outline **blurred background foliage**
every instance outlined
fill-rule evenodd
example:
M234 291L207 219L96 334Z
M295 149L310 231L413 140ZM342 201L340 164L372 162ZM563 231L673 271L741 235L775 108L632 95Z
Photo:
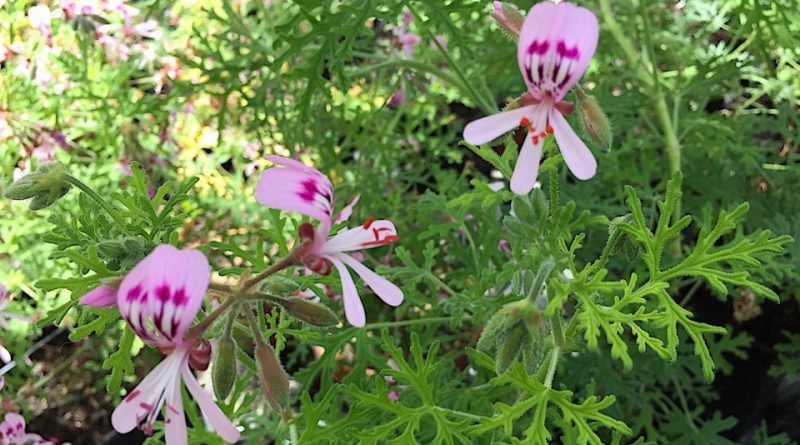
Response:
M498 110L524 91L515 56L515 44L491 19L491 2L470 0L136 1L0 1L0 184L6 185L47 161L57 160L99 192L110 195L132 184L131 162L141 165L152 193L168 180L180 185L195 176L199 181L177 207L176 241L205 246L220 273L235 273L261 260L251 253L283 254L298 222L259 206L253 199L254 184L270 153L296 156L326 173L335 184L340 204L360 193L353 222L373 216L394 220L402 241L368 259L403 285L408 302L392 313L365 297L370 322L431 319L383 331L345 329L328 334L298 329L286 319L265 331L286 341L282 360L308 391L297 395L301 443L382 443L399 436L398 443L460 443L466 419L423 416L415 423L391 425L394 418L413 419L413 407L432 405L483 416L492 416L494 401L518 390L487 385L495 370L464 351L473 346L487 318L512 299L505 291L515 271L532 266L522 245L511 245L502 217L509 210L509 196L486 186L503 179L496 167L460 142L464 123ZM607 220L626 213L623 185L634 186L651 221L671 173L665 150L665 131L656 107L665 105L682 153L683 212L694 215L700 227L712 226L718 212L746 201L752 208L730 239L765 228L800 239L800 121L800 13L794 0L626 1L577 1L596 12L601 22L600 44L581 85L597 98L611 121L615 141L608 151L593 147L600 168L594 180L579 183L562 171L562 196L593 215L574 229L586 232L583 262L597 257L607 238ZM798 439L800 344L798 271L800 243L792 243L784 255L769 260L753 274L782 298L780 307L737 288L723 298L698 279L684 278L670 292L700 320L728 327L729 335L707 338L720 375L707 385L687 343L677 362L663 362L654 352L633 353L634 367L628 372L604 350L565 357L558 382L580 397L616 395L616 403L604 413L626 423L634 434L624 437L604 430L603 443L632 443L637 438L660 443L709 444L747 443L782 444ZM9 375L7 384L21 389L3 404L34 414L31 423L75 443L97 443L110 428L107 409L122 393L104 394L102 362L116 350L121 326L113 322L103 337L60 342ZM75 190L51 209L31 213L25 204L0 199L0 281L10 287L18 309L36 321L60 306L63 330L82 324L87 314L66 311L74 302L75 284L47 292L35 284L42 279L73 278L82 274L48 235L55 228L83 227L90 210L80 208ZM17 324L2 340L18 357L52 326ZM257 411L247 414L249 439L290 437L284 424ZM650 81L639 76L613 28L622 29L635 54L655 73ZM643 267L622 257L613 258L608 268L623 277ZM419 357L413 370L396 370L405 350ZM688 245L698 236L695 225L682 234ZM104 234L87 233L86 240L102 241ZM564 444L577 440L564 428ZM389 400L388 391L399 393L399 404ZM36 374L42 384L22 385ZM534 2L514 1L524 11ZM491 433L474 439L489 444Z

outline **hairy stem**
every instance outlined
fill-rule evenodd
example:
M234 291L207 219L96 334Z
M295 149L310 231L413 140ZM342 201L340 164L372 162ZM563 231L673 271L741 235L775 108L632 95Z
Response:
M110 204L91 188L78 179L68 174L64 175L64 176L67 181L77 187L96 202L109 214L119 227L124 227L124 221L117 211Z

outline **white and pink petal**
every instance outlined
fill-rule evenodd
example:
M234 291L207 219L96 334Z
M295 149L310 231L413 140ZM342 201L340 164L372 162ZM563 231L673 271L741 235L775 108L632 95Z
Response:
M117 293L117 303L121 313L134 331L147 343L162 346L183 345L183 333L192 321L202 305L210 278L210 265L202 252L193 249L179 250L172 245L160 245L136 266L123 280Z
M336 268L339 274L341 282L345 313L346 318L351 325L358 327L363 327L366 323L366 316L364 308L359 296L356 286L349 271L344 263L336 256L325 256Z
M373 247L385 245L393 242L399 239L394 224L388 220L375 220L371 217L363 225L358 227L340 230L337 234L326 241L322 247L321 254L328 254L360 250Z
M561 101L566 93L584 73L596 49L599 33L599 26L596 16L588 9L566 2L556 4L546 1L542 1L533 6L526 17L521 30L517 51L519 66L528 87L534 97L538 99L550 94L557 103Z
M582 180L586 180L591 178L595 175L597 168L597 162L591 151L572 129L561 113L554 109L549 112L550 123L553 129L555 138L566 164L575 177Z
M317 170L291 159L274 156L267 156L268 159L277 164L276 166L265 170L262 174L256 189L256 198L260 203L273 208L300 213L316 219L329 228L331 224L334 201L333 188L328 178Z
M535 110L535 105L522 106L523 107L491 115L471 122L464 127L463 136L467 143L474 145L485 144L514 129L521 126L525 119L530 120Z

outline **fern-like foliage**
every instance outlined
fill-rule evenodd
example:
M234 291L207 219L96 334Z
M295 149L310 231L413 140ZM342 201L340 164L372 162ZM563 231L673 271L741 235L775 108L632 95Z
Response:
M670 293L675 280L687 276L706 280L719 294L726 294L730 286L745 287L766 298L779 302L776 293L752 279L751 272L762 264L760 260L782 253L784 245L793 240L787 236L774 236L766 230L748 236L738 235L729 240L724 237L732 233L749 207L743 203L731 211L721 211L716 223L708 230L700 229L695 247L681 260L666 266L665 250L691 223L692 217L687 215L675 221L669 221L680 198L681 175L677 175L667 183L666 197L658 203L659 215L654 231L650 229L639 198L632 187L626 188L631 217L618 222L617 226L641 251L641 257L647 268L648 276L642 281L636 273L626 280L611 281L606 279L609 273L601 260L588 265L579 271L572 280L550 280L554 293L546 310L546 315L553 315L572 295L579 304L573 320L574 327L581 331L589 349L595 350L602 335L610 345L612 356L621 360L628 370L633 364L625 337L629 331L634 336L639 352L651 350L666 360L676 360L679 340L678 330L685 331L694 344L694 352L700 359L705 380L713 380L715 366L704 336L710 334L725 334L727 329L694 320L691 312L676 302ZM574 254L581 246L581 237L576 237L569 249L571 269L575 270Z

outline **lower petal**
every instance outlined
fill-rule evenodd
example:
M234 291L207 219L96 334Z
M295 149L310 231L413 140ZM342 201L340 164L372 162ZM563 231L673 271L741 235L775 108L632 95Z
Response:
M549 117L560 151L568 167L575 177L582 180L586 180L591 178L595 175L597 168L597 163L592 153L584 143L571 128L569 124L560 112L556 110L551 110Z
M171 354L161 362L145 377L135 389L128 394L112 413L111 419L112 425L117 432L122 433L126 433L131 431L139 425L139 424L155 406L167 383L168 378L167 374L173 354ZM144 410L144 415L139 414Z
M0 346L0 361L7 363L11 361L11 356L9 352L6 348L1 345Z
M213 428L220 437L228 443L236 443L240 437L240 433L236 427L219 407L209 394L200 385L187 366L182 369L182 375L186 386L190 393L193 397Z
M339 259L355 271L374 292L386 303L392 306L398 306L403 302L404 298L402 290L394 284L365 266L360 262L348 255L336 255Z
M350 324L357 327L363 327L366 323L366 317L364 308L359 296L354 282L344 263L336 256L325 256L337 269L339 273L341 282L344 301L345 313L347 319Z
M166 401L165 432L166 443L169 445L187 445L188 439L186 423L183 407L180 380L180 376L174 376L171 388L167 388L168 393Z
M510 189L515 193L519 195L526 195L532 190L536 181L541 157L542 142L540 139L535 144L532 137L526 135L526 137L515 166L510 183Z
M533 114L534 106L525 106L520 108L504 112L499 113L473 121L466 125L463 132L464 139L469 143L474 145L485 144L519 126L521 118L529 118Z

